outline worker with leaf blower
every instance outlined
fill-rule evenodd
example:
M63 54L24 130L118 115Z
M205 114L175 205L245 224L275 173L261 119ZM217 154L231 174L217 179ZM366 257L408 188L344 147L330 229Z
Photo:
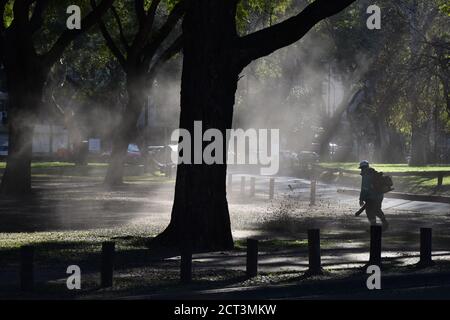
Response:
M355 215L358 216L365 210L368 219L371 225L375 225L377 216L381 220L382 224L383 230L388 230L389 224L382 210L382 204L384 197L384 193L386 193L393 190L393 185L391 176L386 176L372 168L367 160L360 161L359 168L361 171L362 180L359 201L361 208Z

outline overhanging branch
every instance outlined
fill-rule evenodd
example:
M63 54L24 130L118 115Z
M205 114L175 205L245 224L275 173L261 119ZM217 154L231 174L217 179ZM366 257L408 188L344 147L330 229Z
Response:
M12 23L15 25L20 26L21 29L25 29L28 24L29 20L29 9L31 5L34 1L30 0L15 0L13 6L13 12L14 18Z
M295 16L280 23L243 37L238 40L238 49L240 53L240 63L245 66L255 59L268 55L277 50L294 43L300 39L313 27L322 20L336 14L352 4L356 0L316 0L305 8L302 12Z
M179 1L175 6L170 13L165 23L155 35L153 39L146 45L144 49L144 53L143 58L144 64L148 65L151 60L154 56L156 52L163 42L169 35L175 27L185 12L185 1Z
M140 27L142 26L144 20L146 15L145 12L144 4L144 0L135 0L134 3L135 3L135 7L136 15L138 19Z
M3 32L5 30L4 19L5 8L8 1L9 0L0 0L0 20L1 18L0 25L0 32Z
M32 32L35 32L41 28L43 23L43 15L46 8L48 4L48 0L39 0L41 1L37 1L31 18L30 21L30 27Z
M114 0L102 0L99 5L84 18L82 20L82 30L72 30L66 29L60 36L49 51L44 55L44 63L48 68L55 63L63 53L65 49L69 46L72 41L85 32L98 22L103 15L113 4Z
M146 14L144 12L144 16L142 20L140 20L140 24L139 30L135 38L131 47L131 55L136 56L141 49L144 48L146 41L148 38L154 23L156 12L161 0L153 0ZM137 12L136 13L138 17L143 13Z
M183 41L182 36L179 36L178 38L174 40L172 44L160 55L156 61L152 66L149 71L147 77L147 83L151 83L155 77L157 73L164 63L169 60L182 50L183 45Z
M127 40L125 36L121 20L119 15L117 11L114 6L111 6L111 10L115 19L119 30L119 34L123 47L127 50L129 49L129 45Z
M125 70L126 66L126 59L125 57L120 50L109 33L105 24L102 20L99 23L99 27L103 37L104 37L106 44L110 50L112 54L116 57L118 61Z

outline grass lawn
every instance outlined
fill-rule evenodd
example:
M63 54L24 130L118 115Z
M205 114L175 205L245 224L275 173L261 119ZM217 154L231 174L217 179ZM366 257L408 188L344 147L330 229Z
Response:
M377 163L370 165L378 171L387 172L422 172L445 171L450 171L450 165L433 165L416 167L412 166L408 166L407 164L376 164ZM360 163L354 163L333 162L329 163L320 163L319 166L326 168L338 168L346 170L352 170L356 172L359 171L358 167Z
M149 254L149 250L145 246L145 241L150 238L148 231L142 226L110 229L99 229L87 231L0 233L0 259L3 263L0 267L0 283L2 279L1 272L3 267L13 273L19 268L19 250L21 245L33 245L35 249L35 264L41 272L50 272L55 273L54 280L49 280L45 283L38 281L36 293L40 298L47 297L67 298L124 295L154 292L165 292L197 287L205 289L212 287L237 284L245 286L266 284L270 282L276 283L299 278L299 273L287 271L274 273L261 272L259 276L250 280L246 279L244 271L218 268L195 270L193 284L188 286L181 286L179 282L179 260L173 259L154 261ZM99 289L99 274L101 243L110 240L116 241L114 288L105 290ZM65 286L64 273L68 265L80 265L83 271L82 290L78 292L69 292ZM266 240L259 243L260 250L267 252L277 252L281 249L307 248L307 241L279 240ZM24 296L18 290L18 284L15 282L0 289L0 298L5 297L19 298ZM242 240L236 240L234 253L245 252L247 244ZM203 262L197 262L197 266L202 266ZM30 299L37 296L30 295Z
M407 176L393 176L395 191L428 194L433 194L450 195L450 175L443 178L443 186L440 188L436 188L437 184L437 178L435 177ZM337 172L334 176L334 181L351 187L359 188L361 179L359 175L358 163L349 163L334 162L330 163L320 163L319 165L323 168L338 168L352 171L356 175L344 173L343 177L337 177ZM371 166L377 170L388 174L390 172L423 172L446 171L450 171L450 165L434 165L415 167L411 167L406 164L377 164L371 164Z
M5 286L0 286L0 299L87 299L125 297L130 295L164 293L170 294L191 290L207 290L207 289L295 284L314 285L328 280L353 279L361 276L361 270L357 268L331 269L325 268L323 276L305 278L302 271L281 268L276 271L260 271L258 276L250 279L245 276L245 270L236 268L213 266L207 265L215 261L194 261L193 283L185 285L179 283L179 259L152 260L144 241L148 235L142 225L136 229L126 227L114 229L100 229L83 232L76 231L28 233L0 233L0 281L6 277L10 278ZM30 243L35 246L35 264L37 279L34 293L21 293L16 278L19 267L19 246ZM116 242L116 251L114 265L114 288L100 288L100 260L101 242L112 239ZM307 250L307 240L266 240L259 243L260 252L278 259L282 258L283 251L295 252L300 249ZM69 291L66 286L67 265L80 265L82 278L81 290ZM406 274L421 273L414 265L398 266L385 261L386 274ZM238 254L245 254L245 240L236 240L234 253L227 253L227 259L232 259ZM448 270L448 264L440 263L432 271ZM324 248L329 249L337 244L325 240ZM6 273L2 275L2 268Z
M77 259L81 259L98 252L102 242L111 240L116 242L116 250L121 251L140 249L145 249L145 241L154 237L144 226L125 227L110 229L97 229L86 231L35 232L7 233L0 233L0 258L11 258L8 253L16 251L23 245L31 245L36 247L36 249L46 253L46 259L39 262L48 264L50 255L53 262L63 262L67 259L67 255L76 252ZM282 249L307 248L307 240L283 240L275 239L273 240L261 240L259 243L259 248L265 251L274 251ZM241 251L246 249L246 240L239 239L235 241L235 250ZM9 259L4 259L4 263Z
M57 176L74 177L78 176L95 177L104 177L109 164L107 163L94 162L90 163L86 166L79 166L74 163L66 162L33 162L31 166L32 168L32 177L46 177ZM143 167L131 164L130 165L126 164L125 169L125 177L127 181L156 181L154 180L163 181L168 180L163 172L156 171L151 174L143 174ZM6 162L0 162L0 179L6 167Z
M73 167L77 166L73 163L67 162L32 162L32 168L50 168L69 167ZM93 167L104 167L108 165L107 163L89 163L88 166ZM6 168L6 162L0 162L0 169L2 169Z

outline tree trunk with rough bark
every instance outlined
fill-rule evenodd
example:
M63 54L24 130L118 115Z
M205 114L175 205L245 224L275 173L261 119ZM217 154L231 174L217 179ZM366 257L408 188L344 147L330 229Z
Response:
M183 21L184 50L184 61L182 78L180 128L188 130L194 136L194 121L202 121L203 131L212 128L219 129L225 138L226 129L232 128L233 108L239 71L236 64L233 42L237 39L235 24L235 5L230 2L219 1L215 2L202 0L191 4ZM221 250L233 248L233 244L226 192L226 164L200 165L179 164L178 168L175 191L175 196L170 226L151 243L170 248L180 248L182 244L189 244L196 250Z
M22 116L17 112L11 112L9 120L9 148L6 168L2 180L0 188L1 194L11 196L24 196L31 193L31 170L32 148L32 141L33 125L24 121Z
M13 45L6 50L4 57L4 65L7 76L7 86L9 97L9 117L8 121L9 125L9 147L6 167L0 187L0 193L4 195L13 196L27 196L31 191L31 171L32 149L32 139L34 127L38 112L41 102L46 72L34 55L30 55L24 56L23 52L17 50Z
M187 2L183 25L183 72L182 76L180 128L185 129L194 137L194 121L202 121L203 131L213 128L221 131L224 138L226 130L232 128L233 109L239 74L251 61L267 55L300 39L318 22L342 10L355 0L343 0L338 3L330 0L317 0L296 16L284 22L243 37L237 36L235 16L238 0L196 0ZM226 164L214 164L210 165L202 164L182 164L178 166L175 190L175 196L170 225L148 245L152 249L164 248L176 251L187 247L195 251L210 251L227 250L233 248L233 244L226 192ZM223 155L226 161L226 141ZM194 156L194 145L190 153Z
M132 75L128 75L127 84L128 101L126 106L122 113L122 120L114 135L114 139L112 145L112 149L110 161L105 178L105 184L109 186L115 186L123 184L123 179L129 143L137 136L137 122L141 112L145 103L145 92L142 88L141 81ZM145 150L141 150L141 152L145 152Z
M426 165L428 161L428 156L427 158L429 143L426 129L423 125L419 125L414 122L412 127L411 144L411 158L409 164L411 166L422 166Z
M13 19L9 21L8 27L5 23L5 14L7 6L12 5L7 1L0 1L0 61L4 67L9 97L9 152L7 160L7 166L1 182L0 193L6 195L26 196L31 190L31 174L32 138L33 130L43 95L43 89L49 72L53 64L60 59L64 51L72 42L77 37L92 27L112 4L114 0L102 0L96 9L85 15L82 21L83 30L73 30L65 29L53 43L47 52L37 53L34 35L42 28L44 21L44 16L50 1L14 1L13 8Z

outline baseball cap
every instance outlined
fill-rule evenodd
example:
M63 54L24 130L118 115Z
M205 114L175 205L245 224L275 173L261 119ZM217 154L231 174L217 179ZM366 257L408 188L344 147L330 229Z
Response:
M360 162L359 165L359 169L361 169L365 167L369 167L369 162L366 160L364 160Z

